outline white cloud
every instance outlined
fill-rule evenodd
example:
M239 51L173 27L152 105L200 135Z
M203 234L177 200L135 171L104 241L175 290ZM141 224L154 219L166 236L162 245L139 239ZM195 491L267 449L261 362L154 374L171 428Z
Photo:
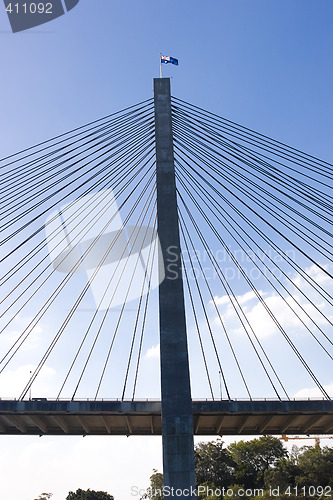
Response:
M216 305L221 305L228 304L230 302L230 298L229 295L223 295L225 296L217 297L219 296L214 296L214 299L213 299ZM213 304L213 302L212 300L208 303Z
M28 317L22 317L17 314L11 323L11 330L7 330L3 332L0 336L0 345L5 349L9 349L17 340L19 346L20 340L21 335L23 340L25 336L24 331L28 326L32 319ZM30 333L20 348L23 351L27 351L39 347L42 337L44 330L42 326L38 323L32 328Z
M5 370L0 376L0 393L2 398L17 398L21 393L28 382L31 375L37 367L29 363L14 370ZM31 392L33 397L47 397L50 392L50 383L54 378L55 374L55 370L45 365L42 368L39 374L33 383Z
M40 325L37 324L32 330L32 333L38 334L43 332L43 330Z
M256 296L255 292L251 290L252 291L245 292L244 294L236 296L237 301L241 304L247 303L248 302L256 298ZM219 296L214 296L214 301L216 305L222 305L229 304L230 302L230 296L228 295L223 295L225 296L217 297ZM264 295L262 291L258 291L258 293L262 296ZM214 303L211 299L210 304Z
M325 273L315 264L314 264L309 267L305 268L304 273L310 276L315 282L321 286L330 284L332 287L332 281L330 277ZM304 280L298 272L292 280L298 287L305 286L309 287L310 285ZM326 271L330 271L331 266L327 265L322 266Z
M295 393L294 397L297 398L323 398L324 396L323 394L318 387L313 387L309 388L305 388L300 390ZM328 384L323 386L323 387L327 393L330 397L333 397L333 381Z
M148 349L145 355L145 359L159 359L160 355L160 345L158 344L155 346L153 346Z
M268 311L270 310L272 314L283 328L289 332L301 334L305 327L315 329L313 321L322 327L327 325L326 319L319 311L323 312L332 322L333 316L329 313L327 305L323 299L317 295L309 285L307 290L305 290L304 280L298 276L293 279L293 282L299 286L301 279L302 284L302 288L314 304L308 301L294 290L288 295L280 296L274 292L269 296L267 292L259 291L262 301L259 301L255 293L251 290L237 296L237 300L256 334L260 338L270 337L279 331L277 326ZM228 295L224 295L220 297L214 296L215 305L222 306L220 310L224 321L228 322L229 331L238 334L245 332L240 325L232 304L232 298ZM317 282L322 284L331 279L316 266L314 265L305 270L308 274L315 278ZM219 317L215 317L215 324L220 324ZM212 305L213 301L208 302Z
M246 315L248 320L258 337L262 338L272 335L276 332L276 326L270 317L268 313L262 304L258 299L254 291L251 290L237 296L237 301L242 307L242 309ZM214 297L214 302L218 305L226 306L221 310L223 321L228 320L229 331L239 334L243 333L244 331L242 327L240 328L234 308L231 301L232 299L228 294L221 297ZM263 299L269 308L281 310L278 303L277 305L275 300L279 298L274 296ZM215 318L215 323L218 324L220 323L219 317ZM261 298L265 295L263 291L259 291Z

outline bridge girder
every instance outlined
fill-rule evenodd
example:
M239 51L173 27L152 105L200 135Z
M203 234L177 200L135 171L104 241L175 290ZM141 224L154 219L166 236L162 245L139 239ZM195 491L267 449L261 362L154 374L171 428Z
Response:
M99 401L13 400L0 400L0 434L33 435L147 435L160 436L161 430L161 401ZM333 431L333 401L324 400L284 401L269 401L265 400L247 401L202 401L193 401L192 406L195 425L195 435L207 436L228 435L254 435L270 434L274 435L289 434L327 434Z

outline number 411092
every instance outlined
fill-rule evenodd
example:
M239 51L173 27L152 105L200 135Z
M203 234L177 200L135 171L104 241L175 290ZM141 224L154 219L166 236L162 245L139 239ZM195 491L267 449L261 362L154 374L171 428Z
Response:
M45 3L47 4L39 3L25 3L20 5L19 3L9 3L7 7L6 6L6 11L11 14L13 13L16 14L29 14L27 13L34 14L36 13L41 14L52 14L52 3Z

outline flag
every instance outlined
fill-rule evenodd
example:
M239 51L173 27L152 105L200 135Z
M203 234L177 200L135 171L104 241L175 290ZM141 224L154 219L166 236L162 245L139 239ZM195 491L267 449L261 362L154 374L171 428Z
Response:
M170 63L176 65L178 65L178 59L173 58L169 56L162 56L161 54L161 62L166 64Z

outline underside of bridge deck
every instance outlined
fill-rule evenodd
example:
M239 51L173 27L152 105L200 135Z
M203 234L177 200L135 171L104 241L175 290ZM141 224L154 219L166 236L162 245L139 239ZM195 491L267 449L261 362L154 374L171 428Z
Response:
M0 433L22 435L161 435L161 401L58 401L43 399L23 400L0 400ZM194 435L233 435L326 434L333 433L333 401L324 400L286 401L269 401L265 400L245 401L193 401Z

